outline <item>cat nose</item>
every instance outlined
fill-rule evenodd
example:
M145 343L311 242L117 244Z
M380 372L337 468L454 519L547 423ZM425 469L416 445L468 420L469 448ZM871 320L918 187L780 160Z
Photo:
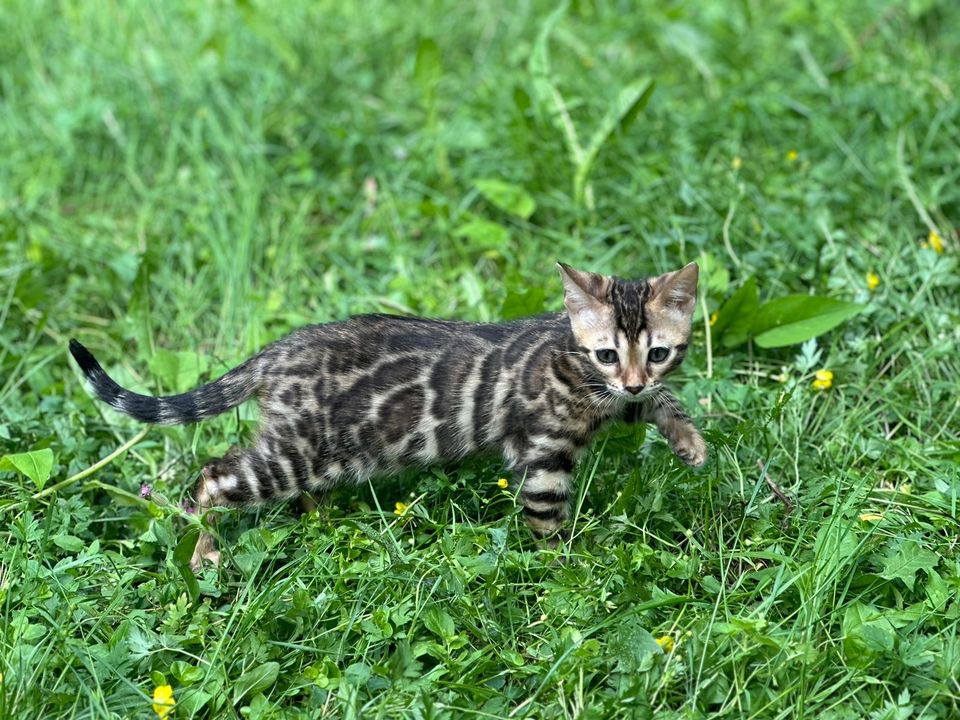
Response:
M642 385L634 385L632 386L624 386L624 389L628 392L634 395L638 394L643 390L644 386Z

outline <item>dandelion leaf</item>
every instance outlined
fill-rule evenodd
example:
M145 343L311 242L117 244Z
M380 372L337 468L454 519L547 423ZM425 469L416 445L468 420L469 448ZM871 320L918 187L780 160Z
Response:
M903 581L911 591L915 588L916 573L920 570L927 572L933 570L939 561L939 556L935 553L922 547L914 540L906 540L897 547L884 561L883 569L880 574L883 578L890 580L899 579Z

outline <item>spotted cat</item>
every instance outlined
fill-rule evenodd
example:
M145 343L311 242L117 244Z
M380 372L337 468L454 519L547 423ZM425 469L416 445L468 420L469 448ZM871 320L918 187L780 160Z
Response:
M393 472L407 466L457 460L478 452L499 452L520 483L518 499L534 533L540 537L556 536L568 514L574 465L601 424L614 419L654 422L681 460L696 467L707 461L707 446L678 402L662 384L663 378L682 363L687 350L698 279L698 267L693 262L680 270L649 279L626 281L560 265L566 312L495 324L485 324L382 315L361 315L344 321L304 327L279 340L213 382L183 394L166 397L140 395L118 386L79 342L71 340L70 351L99 398L120 411L146 423L181 424L213 417L257 396L260 407L260 428L251 448L236 448L204 467L195 492L199 507L256 504ZM193 555L193 566L220 561L213 537L202 535Z

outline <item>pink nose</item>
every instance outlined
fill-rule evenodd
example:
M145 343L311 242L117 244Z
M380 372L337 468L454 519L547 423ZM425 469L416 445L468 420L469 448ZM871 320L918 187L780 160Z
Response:
M644 385L636 385L632 386L624 386L624 389L631 394L636 395L640 393L643 389Z

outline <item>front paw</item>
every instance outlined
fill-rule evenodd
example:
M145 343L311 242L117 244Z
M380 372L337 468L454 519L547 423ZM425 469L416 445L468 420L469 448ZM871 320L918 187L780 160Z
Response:
M708 456L708 452L706 444L702 437L695 431L692 431L675 440L672 444L672 448L675 454L686 464L693 467L701 467L706 461Z

